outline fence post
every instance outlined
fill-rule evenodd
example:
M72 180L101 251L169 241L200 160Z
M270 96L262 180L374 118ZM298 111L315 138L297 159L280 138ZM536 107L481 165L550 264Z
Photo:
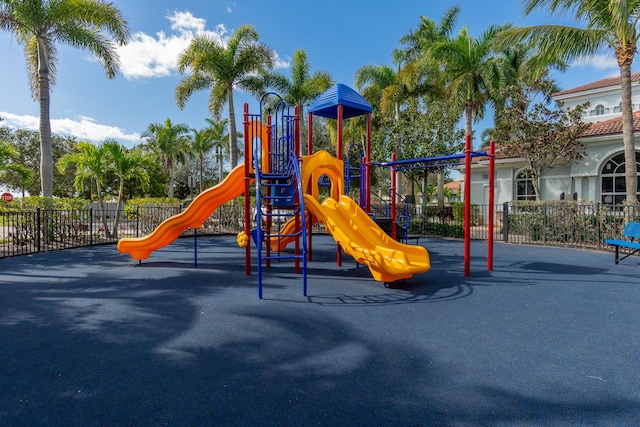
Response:
M601 237L601 233L600 204L598 201L595 206L596 208L596 225L597 245L597 249L601 249L601 242L602 244Z
M41 208L37 208L36 213L36 222L37 226L36 235L36 251L40 253L41 247L41 233L42 229L41 224Z
M503 205L503 242L508 243L509 239L508 232L509 216L508 209L509 211L509 206L508 202L504 202Z
M545 244L546 246L547 238L546 240L547 235L546 230L547 232L547 203L543 205L544 212L543 217L542 234L543 244Z
M140 222L139 215L139 211L140 207L138 204L136 207L136 237L139 237Z
M92 207L90 207L89 212L89 227L90 243L92 246L93 242L93 211Z

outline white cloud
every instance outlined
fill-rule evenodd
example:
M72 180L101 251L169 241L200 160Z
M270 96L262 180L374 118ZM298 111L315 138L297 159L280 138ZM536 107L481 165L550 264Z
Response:
M137 133L127 133L124 129L114 126L103 125L96 122L93 118L82 116L77 119L66 118L60 119L51 119L51 127L53 133L75 136L81 140L86 140L94 142L100 142L106 139L114 139L121 142L138 143L141 141L141 135ZM0 112L0 116L8 126L34 130L38 130L39 124L39 117L28 115L18 115L6 112Z
M179 54L187 48L192 38L197 34L206 34L222 41L227 31L223 24L217 25L214 31L206 31L206 20L196 17L189 12L176 11L166 17L170 24L171 33L167 34L161 30L153 36L140 32L133 34L132 39L127 45L118 48L118 52L121 62L121 70L126 79L157 77L168 76L175 72Z
M603 72L611 75L608 77L619 76L619 68L615 59L615 58L610 55L601 54L601 55L586 56L578 58L571 64L571 67L584 68L591 68L599 72Z
M199 33L204 32L206 24L206 20L201 18L194 17L190 12L184 12L176 11L171 15L166 17L171 23L171 29L179 32L180 33L184 32L189 33L194 32Z
M285 60L280 58L280 56L274 51L275 55L275 59L274 66L275 69L286 69L290 68L291 64L291 58L287 57L287 59Z
M203 34L225 43L225 37L228 31L224 24L217 24L214 30L206 30L206 19L196 17L188 11L176 11L166 17L170 24L170 34L160 30L153 36L142 32L138 32L132 35L132 40L126 45L118 48L118 52L121 62L121 71L126 79L163 77L171 75L176 72L177 60L179 54L185 50L195 35ZM283 60L276 53L275 69L286 69L290 67L290 59ZM230 14L233 5L226 5Z

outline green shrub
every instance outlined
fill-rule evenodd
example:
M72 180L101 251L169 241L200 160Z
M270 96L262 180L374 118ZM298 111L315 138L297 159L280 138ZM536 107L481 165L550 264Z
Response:
M455 221L460 224L464 224L464 202L452 202L453 210L453 216ZM471 204L470 209L471 225L478 225L480 221L479 222L480 207L476 204Z
M48 198L37 196L29 196L31 197L17 198L10 203L4 203L0 204L0 210L6 210L13 211L18 210L31 211L39 208L43 209L66 210L79 210L86 209L90 201L80 198Z
M464 238L464 227L459 224L439 223L435 223L429 222L424 224L423 231L423 235L439 236L457 238Z

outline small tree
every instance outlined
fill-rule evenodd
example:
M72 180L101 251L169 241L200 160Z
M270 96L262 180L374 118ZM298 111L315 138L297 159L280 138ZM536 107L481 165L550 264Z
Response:
M540 200L540 177L547 171L563 163L580 162L585 156L584 146L580 140L581 136L590 124L582 122L581 117L588 104L582 104L573 109L555 109L551 109L542 103L537 103L531 108L524 112L514 108L506 108L497 114L496 138L500 143L500 149L502 154L524 158L527 163L527 169L532 179L536 200Z
M38 195L40 191L40 180L36 179L40 172L40 139L38 131L23 129L12 129L2 125L0 129L0 140L5 140L16 150L17 154L15 161L28 169L34 179L25 181L21 175L12 171L8 171L2 177L2 183L10 189L22 192L22 198L28 193L32 196ZM53 174L54 197L73 197L74 191L73 183L74 177L74 170L70 169L67 173L62 174L56 169ZM51 139L53 158L56 163L65 154L76 151L77 141L75 137L52 134Z
M6 141L0 139L0 178L4 179L6 172L13 172L19 176L23 183L25 183L32 180L33 176L30 170L25 166L18 162L19 156L17 149Z
M123 206L124 188L125 182L128 180L138 182L142 189L146 189L149 185L149 175L147 171L151 163L150 158L140 149L136 148L129 150L116 141L108 140L102 144L108 155L109 167L110 171L115 174L118 182L118 187L116 213L112 233L112 237L117 237L120 216L120 212Z
M96 185L96 192L100 209L103 213L102 217L104 229L107 237L111 237L105 213L104 200L104 184L105 178L110 169L108 152L104 145L98 147L86 141L83 141L78 144L78 151L74 153L69 153L60 158L57 164L58 170L64 174L69 167L76 167L76 173L74 183L75 188L80 192L84 192L85 180L88 180Z

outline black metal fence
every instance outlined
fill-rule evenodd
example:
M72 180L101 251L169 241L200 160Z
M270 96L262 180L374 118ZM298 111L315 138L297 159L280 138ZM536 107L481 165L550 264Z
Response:
M494 216L493 239L510 243L548 245L590 249L611 249L603 242L609 238L621 238L626 221L640 221L640 210L596 203L585 203L569 201L552 201L548 202L510 202L491 207L487 205L471 205L470 235L472 239L488 239L489 227L488 221L490 209L493 208ZM464 238L464 208L460 206L446 206L442 209L431 205L423 212L424 208L419 206L410 206L410 221L409 233L430 236Z
M84 210L65 210L39 209L32 211L7 210L0 212L0 258L11 256L116 242L122 237L141 237L151 233L164 220L181 212L182 208L174 207L140 207L124 211L90 209ZM244 228L242 206L231 203L219 207L202 225L198 230L199 235L217 235L236 234ZM184 236L193 235L193 229L183 231Z
M491 207L487 205L473 205L471 209L471 239L487 239L489 230L488 221L490 208L494 211L494 240L523 244L558 245L569 247L595 249L610 249L603 241L608 238L620 238L627 219L640 221L640 211L626 211L620 207L615 207L593 203L565 202L526 203L507 203ZM116 218L117 212L108 210L55 210L39 209L31 211L7 210L0 212L0 258L4 257L108 243L115 243L122 237L142 237L152 232L164 220L179 213L183 208L157 207L137 207L120 212ZM439 237L464 238L464 208L460 206L447 206L443 207L409 205L402 221L408 234ZM198 229L198 235L234 235L244 229L243 206L232 202L221 206ZM318 224L313 228L313 233L325 233L323 226ZM182 235L187 236L193 235L193 229L188 229Z

